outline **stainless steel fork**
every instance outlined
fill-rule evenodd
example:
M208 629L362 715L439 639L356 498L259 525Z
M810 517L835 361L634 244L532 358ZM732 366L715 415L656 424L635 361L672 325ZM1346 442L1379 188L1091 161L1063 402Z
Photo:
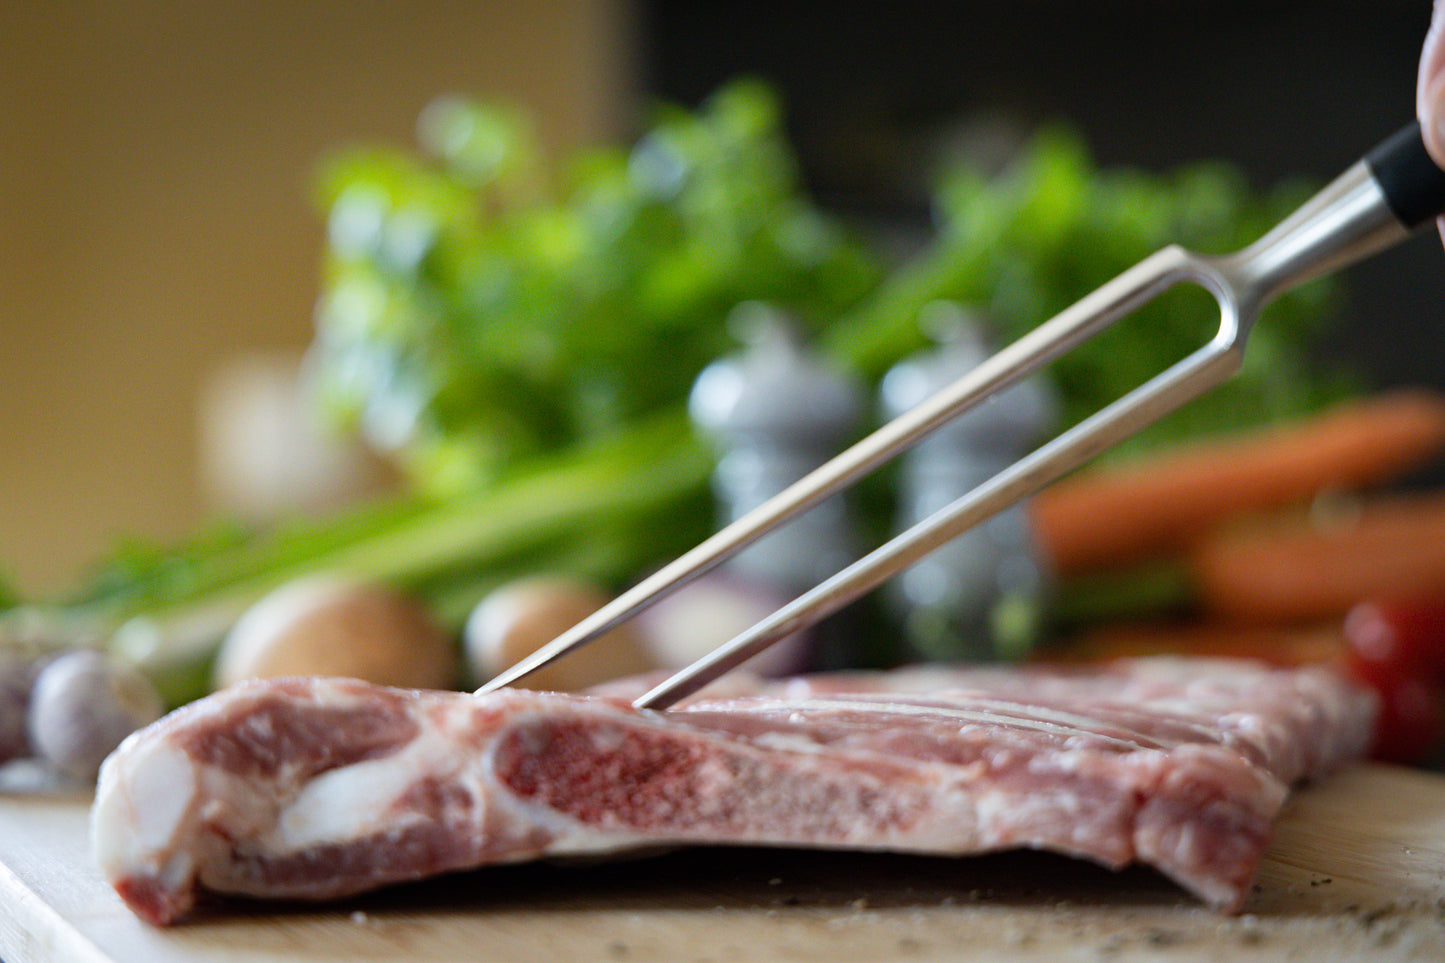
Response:
M1250 332L1264 307L1283 292L1393 246L1445 211L1445 175L1425 151L1418 124L1409 124L1364 157L1255 243L1234 254L1207 257L1173 245L1158 251L1005 348L930 399L892 421L615 599L608 605L482 686L479 693L500 688L603 634L824 499L848 487L959 414L1027 376L1107 328L1168 288L1187 282L1204 287L1217 301L1222 316L1216 333L1206 344L1132 391L1031 452L957 500L875 550L646 693L634 703L638 708L664 709L786 637L837 611L969 528L1041 488L1236 373Z

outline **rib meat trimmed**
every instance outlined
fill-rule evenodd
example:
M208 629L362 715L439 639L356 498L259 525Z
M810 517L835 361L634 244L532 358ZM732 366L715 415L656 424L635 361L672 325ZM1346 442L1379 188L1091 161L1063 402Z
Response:
M1149 864L1224 912L1242 907L1273 823L1293 782L1323 774L1367 749L1374 708L1371 697L1325 668L1281 670L1239 660L1127 660L1089 671L1032 668L920 669L815 676L770 683L732 680L666 713L633 710L627 683L588 696L509 690L486 695L390 689L340 679L287 679L237 685L184 708L131 737L103 766L92 816L94 850L102 871L134 913L159 926L182 919L204 893L324 900L453 871L549 856L611 853L663 845L741 844L961 855L1021 847L1051 850L1115 867Z

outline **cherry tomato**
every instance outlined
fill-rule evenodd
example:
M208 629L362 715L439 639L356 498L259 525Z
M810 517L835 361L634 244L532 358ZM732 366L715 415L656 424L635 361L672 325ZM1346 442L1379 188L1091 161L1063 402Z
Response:
M1363 660L1395 668L1399 671L1431 682L1445 682L1445 594L1433 596L1367 600L1356 605L1346 614L1344 632L1352 651Z
M1423 763L1436 752L1445 736L1445 595L1368 600L1355 605L1347 614L1342 628L1347 644L1346 669L1381 695L1381 713L1377 723L1374 757L1388 761L1409 764Z
M1380 698L1380 712L1376 720L1372 757L1378 760L1408 765L1417 765L1431 758L1445 737L1445 686L1399 670L1398 666L1365 658L1353 651L1345 656L1345 669L1355 678L1375 691Z

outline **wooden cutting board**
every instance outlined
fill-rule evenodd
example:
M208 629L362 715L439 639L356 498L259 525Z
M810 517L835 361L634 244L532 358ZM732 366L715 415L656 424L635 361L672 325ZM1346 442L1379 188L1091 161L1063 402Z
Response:
M743 849L689 850L651 858L583 865L543 864L480 870L327 906L226 905L170 931L150 928L130 915L89 864L86 798L15 790L0 795L0 958L7 963L216 963L220 961L566 961L746 963L750 961L1115 960L1445 960L1445 776L1368 764L1299 793L1282 817L1248 908L1238 917L1216 915L1148 871L1113 872L1035 852L957 859Z

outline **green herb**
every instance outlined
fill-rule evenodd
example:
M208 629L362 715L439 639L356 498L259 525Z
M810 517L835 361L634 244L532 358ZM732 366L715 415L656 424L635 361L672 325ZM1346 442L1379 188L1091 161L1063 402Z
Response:
M485 489L444 499L407 496L331 522L300 524L244 539L202 539L192 545L143 553L131 547L62 608L67 616L109 628L114 648L172 683L168 695L173 703L200 693L175 687L204 680L193 668L206 661L236 618L254 602L289 580L320 570L379 580L414 590L455 626L485 588L513 574L556 566L616 583L678 554L707 534L697 495L704 490L712 462L679 415L654 418L610 439L535 458Z
M1127 169L1097 170L1078 136L1063 127L1041 130L1002 174L990 177L964 162L945 171L936 193L937 235L930 247L887 279L866 303L826 334L833 353L864 373L875 377L895 361L903 344L925 345L916 321L923 306L938 298L960 301L982 313L1000 342L1012 341L1153 252L1173 243L1207 254L1225 254L1249 244L1293 210L1310 192L1303 183L1286 183L1266 192L1254 192L1236 169L1224 163L1202 163L1160 175ZM1270 308L1251 336L1242 373L1127 446L1130 451L1202 433L1260 423L1312 409L1354 387L1346 376L1314 369L1308 350L1336 303L1335 284L1319 280L1285 296ZM1112 330L1075 348L1048 369L1062 399L1064 424L1074 424L1207 342L1219 327L1219 309L1211 297L1198 288L1182 287L1140 308Z
M781 127L779 106L765 86L743 81L723 89L697 114L666 107L632 149L593 151L560 165L547 165L521 117L489 107L450 99L430 107L421 126L429 157L368 150L344 155L327 168L323 194L332 231L313 362L332 410L354 419L374 442L399 454L421 489L446 493L475 489L519 459L613 432L648 413L677 409L701 369L733 346L724 321L739 301L766 298L792 313L806 330L819 330L873 289L883 272L876 258L837 221L807 202Z

